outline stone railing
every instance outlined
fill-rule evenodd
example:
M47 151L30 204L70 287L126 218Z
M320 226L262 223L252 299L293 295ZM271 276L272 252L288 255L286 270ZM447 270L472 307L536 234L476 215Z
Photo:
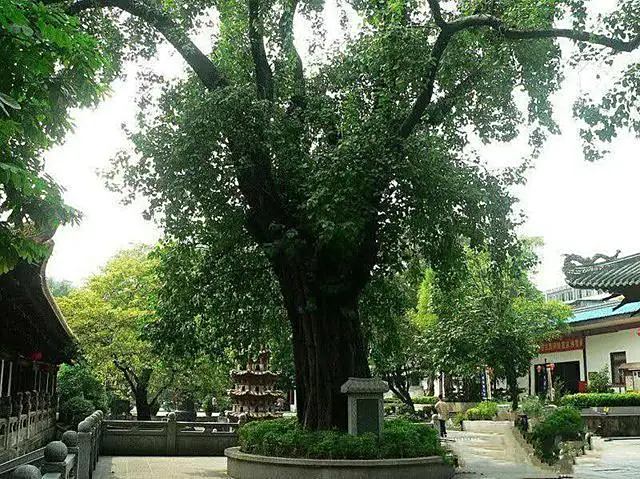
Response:
M7 476L11 479L90 479L98 460L102 427L103 412L97 411L83 421L78 426L78 432L72 431L66 431L62 436L61 441L52 441L44 448L16 459L0 466L0 479ZM41 456L35 453L41 451Z
M54 437L56 420L55 396L44 393L40 393L34 392L19 393L14 396L6 396L0 399L0 464L30 452L43 446Z
M225 449L236 445L238 424L225 422L188 422L176 421L175 413L170 413L165 421L148 421L104 420L102 428L102 454L107 455L180 456L191 455L222 456Z

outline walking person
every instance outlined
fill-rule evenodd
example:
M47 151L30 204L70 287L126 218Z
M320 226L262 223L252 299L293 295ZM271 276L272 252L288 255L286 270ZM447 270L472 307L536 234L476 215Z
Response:
M443 398L444 397L440 394L436 403L434 407L437 413L440 429L440 437L444 438L447 437L446 424L448 417L449 410L449 406Z

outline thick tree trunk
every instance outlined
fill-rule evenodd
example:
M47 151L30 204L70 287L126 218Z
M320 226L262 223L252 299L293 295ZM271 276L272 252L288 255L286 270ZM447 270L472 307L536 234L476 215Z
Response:
M290 260L278 269L278 276L292 329L298 405L298 418L301 424L310 429L347 429L347 397L340 392L340 387L350 377L370 377L367 355L358 312L359 290L347 290L340 288L340 294L326 293L332 285L319 282L309 271L305 271Z
M512 411L517 411L519 404L519 389L517 381L517 376L513 375L514 376L508 376L507 379L508 388L510 393L512 405Z
M138 388L135 392L135 398L137 414L137 420L143 421L147 421L151 420L151 409L150 405L148 401L148 393L146 388Z

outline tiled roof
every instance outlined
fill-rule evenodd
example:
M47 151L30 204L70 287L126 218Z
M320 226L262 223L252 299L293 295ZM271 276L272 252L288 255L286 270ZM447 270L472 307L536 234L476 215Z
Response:
M640 253L632 255L592 264L585 264L571 267L565 271L567 283L571 286L577 288L591 288L609 290L633 286L640 284Z
M627 315L636 313L640 311L640 301L632 302L621 305L617 301L613 303L605 303L599 307L575 311L572 317L567 320L568 323L575 323L585 321L603 319L615 316Z

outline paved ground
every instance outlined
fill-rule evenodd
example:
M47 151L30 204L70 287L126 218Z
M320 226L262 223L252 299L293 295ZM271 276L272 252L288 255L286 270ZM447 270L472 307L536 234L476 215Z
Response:
M116 457L102 456L99 461L96 472L92 478L97 479L149 479L153 478L170 479L217 478L227 478L226 471L226 458L222 457Z
M474 432L466 431L462 432L454 431L449 432L450 445L458 456L461 467L456 475L456 479L473 479L482 477L484 479L523 479L546 478L557 478L558 474L552 471L538 467L532 463L526 452L518 442L512 432L509 423L496 423L479 426L474 423Z
M640 439L616 439L608 441L600 439L596 439L594 443L594 451L588 451L586 455L577 458L575 467L573 477L581 479L637 479L640 475Z

